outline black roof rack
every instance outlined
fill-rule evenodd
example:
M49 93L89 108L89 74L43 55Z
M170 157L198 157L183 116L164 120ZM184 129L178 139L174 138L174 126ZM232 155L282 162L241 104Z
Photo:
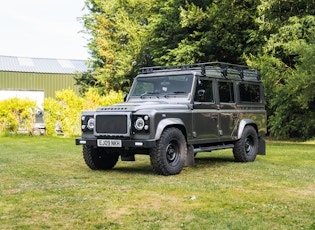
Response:
M164 66L144 67L140 69L140 74L146 74L159 72L182 71L200 71L200 74L205 76L209 75L213 75L220 76L225 78L238 77L241 79L257 79L259 82L261 79L260 74L260 70L256 68L252 68L247 66L241 65L232 64L223 62L206 62L208 63L203 63L191 64L179 66Z

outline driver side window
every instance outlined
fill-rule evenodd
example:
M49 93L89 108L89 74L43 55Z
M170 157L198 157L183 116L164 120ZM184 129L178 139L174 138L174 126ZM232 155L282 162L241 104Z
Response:
M212 81L207 79L198 79L198 81L195 94L194 101L197 102L208 102L212 103L214 102L212 86Z

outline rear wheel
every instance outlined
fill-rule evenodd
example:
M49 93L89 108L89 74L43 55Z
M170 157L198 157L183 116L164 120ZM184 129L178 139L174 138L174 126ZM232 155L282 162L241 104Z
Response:
M84 145L83 148L83 156L84 160L88 167L94 170L101 170L112 169L116 164L118 160L119 156L119 154L113 152L109 149L105 149L95 148L92 146L88 146Z
M176 128L167 128L162 134L160 139L157 143L157 147L153 149L150 153L150 158L152 167L155 173L167 176L168 175L174 175L180 173L184 166L186 154L187 154L187 147L186 140L184 136L180 130Z
M255 159L258 152L259 143L258 140L258 136L256 130L253 126L246 126L243 131L241 138L237 141L235 143L233 150L234 157L237 162L253 162Z

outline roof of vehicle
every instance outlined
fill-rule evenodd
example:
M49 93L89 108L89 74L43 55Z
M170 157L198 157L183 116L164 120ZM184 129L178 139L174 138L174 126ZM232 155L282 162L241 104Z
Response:
M140 69L140 75L151 76L155 74L160 75L180 73L189 73L196 72L202 76L213 77L218 77L226 79L235 79L255 81L261 81L260 70L256 68L252 68L247 66L241 65L237 65L228 63L220 62L208 62L206 63L201 63L193 64L178 66L163 66L145 67Z

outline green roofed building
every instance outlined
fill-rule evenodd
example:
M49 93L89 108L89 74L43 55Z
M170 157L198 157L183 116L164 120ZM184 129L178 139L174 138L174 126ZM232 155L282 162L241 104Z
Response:
M53 59L45 58L14 57L14 56L0 56L0 100L6 99L11 97L28 98L36 101L40 108L44 98L51 97L55 97L55 91L66 89L71 89L78 93L79 86L75 85L74 77L76 74L86 72L87 70L86 60Z

